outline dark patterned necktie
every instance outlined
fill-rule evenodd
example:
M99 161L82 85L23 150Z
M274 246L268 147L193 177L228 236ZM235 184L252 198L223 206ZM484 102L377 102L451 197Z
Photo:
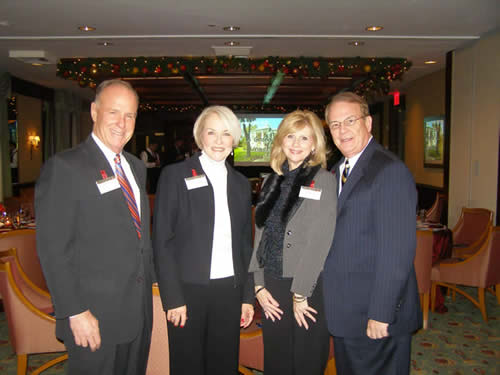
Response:
M348 159L345 160L344 168L342 176L342 186L346 183L349 173L350 167Z
M138 237L141 238L141 222L136 202L133 191L127 178L122 168L120 155L116 153L115 162L115 166L116 176L120 185L125 198L135 226L137 233Z

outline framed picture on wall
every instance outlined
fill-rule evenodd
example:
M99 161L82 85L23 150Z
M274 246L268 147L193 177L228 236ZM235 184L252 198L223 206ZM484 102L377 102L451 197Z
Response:
M443 152L444 148L444 116L432 116L424 118L424 168L443 168L443 162L444 156Z

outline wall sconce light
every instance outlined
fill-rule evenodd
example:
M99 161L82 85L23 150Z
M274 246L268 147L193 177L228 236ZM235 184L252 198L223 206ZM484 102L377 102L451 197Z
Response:
M37 149L39 145L40 139L41 138L37 135L29 135L28 138L28 142L30 146L30 157L32 160L33 150L33 149Z

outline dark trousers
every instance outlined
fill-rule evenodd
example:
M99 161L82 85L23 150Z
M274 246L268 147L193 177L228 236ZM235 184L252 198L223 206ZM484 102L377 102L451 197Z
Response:
M374 340L369 338L368 336L353 338L334 337L334 349L337 372L338 375L407 375L410 371L411 345L411 334L405 335L397 336Z
M146 324L142 324L142 326L137 337L132 341L128 343L115 344L109 343L103 338L100 348L93 353L89 347L85 348L76 345L73 340L65 342L69 357L68 361L67 374L72 375L144 375L146 370L151 338L151 333Z
M309 330L298 326L293 313L293 303L291 289L292 279L276 279L266 275L265 280L266 288L278 302L283 312L282 319L273 321L263 316L264 364L264 375L322 375L325 369L329 352L329 338L324 311L322 295L322 283L321 276L312 295L308 300L308 304L318 312L315 323L307 318Z
M187 307L187 320L184 327L176 327L168 321L169 348L170 352L170 375L236 375L238 370L239 339L242 297L241 287L234 288L234 277L227 278L211 280L208 286L188 284L183 284L183 291Z

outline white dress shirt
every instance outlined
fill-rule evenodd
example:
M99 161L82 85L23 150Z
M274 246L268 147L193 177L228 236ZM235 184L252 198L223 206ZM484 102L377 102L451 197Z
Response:
M373 136L371 136L369 140L365 146L362 150L362 151L355 155L350 158L345 158L349 160L349 175L353 173L352 172L357 162L364 151L373 138ZM339 166L339 181L341 181L342 177L345 167L345 159L343 163ZM342 183L338 183L338 193L340 196L340 194L342 190Z
M140 198L141 200L140 191L138 185L135 179L130 166L128 162L121 151L120 156L121 164L125 174L131 186L134 196L136 203L138 209L139 217L141 217L141 211ZM91 133L94 140L106 158L115 174L116 175L114 158L116 157L116 153L110 149L93 133Z
M212 252L210 275L210 279L217 279L234 276L234 269L232 253L232 240L230 214L228 206L227 187L227 172L225 160L220 162L210 159L203 151L199 159L202 167L214 190L215 213Z

